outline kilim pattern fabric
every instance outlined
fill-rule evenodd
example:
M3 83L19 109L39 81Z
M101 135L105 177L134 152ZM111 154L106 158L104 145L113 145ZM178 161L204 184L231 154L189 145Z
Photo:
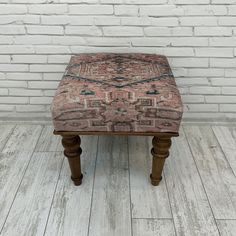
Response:
M127 54L93 53L95 54L83 54L72 56L69 64L55 94L51 108L55 131L111 132L137 132L141 133L170 132L178 132L183 112L181 98L170 67L166 57L161 55L151 54L141 54L137 53Z

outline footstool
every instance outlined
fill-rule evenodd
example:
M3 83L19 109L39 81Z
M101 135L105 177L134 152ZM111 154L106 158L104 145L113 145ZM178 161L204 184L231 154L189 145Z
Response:
M71 177L75 185L81 185L83 176L81 172L80 156L82 152L80 145L80 135L137 135L154 136L152 143L153 147L151 153L153 157L152 172L150 176L152 185L158 185L162 178L161 176L165 160L169 155L169 149L171 145L171 138L178 136L179 128L183 111L182 106L181 98L172 73L171 69L165 56L153 54L140 54L136 53L130 54L93 53L95 54L83 54L72 56L69 64L55 94L51 108L54 127L54 135L62 135L62 144L64 148L64 154L68 158L71 171Z

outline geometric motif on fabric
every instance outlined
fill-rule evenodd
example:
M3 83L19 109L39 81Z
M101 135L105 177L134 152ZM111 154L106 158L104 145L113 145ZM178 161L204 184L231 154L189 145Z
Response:
M72 57L64 75L59 85L52 104L52 114L54 126L56 131L123 132L154 132L178 132L183 112L181 98L168 62L165 56L153 54L118 54L99 53L95 54L81 54Z

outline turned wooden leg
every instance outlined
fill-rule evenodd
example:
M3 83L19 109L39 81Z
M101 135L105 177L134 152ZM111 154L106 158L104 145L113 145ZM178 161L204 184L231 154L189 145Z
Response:
M76 186L81 185L83 176L81 172L80 156L82 152L82 150L80 147L81 141L79 136L64 135L63 137L62 135L62 144L64 148L64 154L68 159L71 171L71 178Z
M152 172L150 176L152 185L157 186L161 180L162 178L162 173L165 161L165 160L169 155L169 149L171 145L171 138L162 138L154 136L153 140L152 141L153 147L151 151L153 157Z

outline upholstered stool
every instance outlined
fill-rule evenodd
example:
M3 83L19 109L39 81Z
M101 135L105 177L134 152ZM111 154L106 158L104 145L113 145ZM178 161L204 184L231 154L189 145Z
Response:
M152 185L158 185L161 180L161 176L165 160L169 154L169 149L171 145L171 137L178 136L178 132L183 112L181 98L169 65L165 56L152 54L118 54L99 53L95 54L81 54L72 57L58 88L52 104L52 116L55 129L54 134L62 136L62 143L65 149L64 154L68 158L72 174L71 178L76 186L82 184L82 176L80 162L80 156L82 152L80 145L80 139L79 135L139 135L154 136L152 143L153 147L151 151L153 158L152 172L150 176Z

